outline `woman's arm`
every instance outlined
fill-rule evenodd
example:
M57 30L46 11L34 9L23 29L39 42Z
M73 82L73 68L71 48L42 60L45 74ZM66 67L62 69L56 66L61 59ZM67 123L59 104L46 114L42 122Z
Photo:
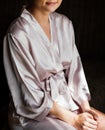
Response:
M82 112L84 112L91 109L90 105L88 100L85 100L81 102L81 106Z
M16 109L16 113L19 115L29 119L35 119L36 121L40 121L44 119L48 114L50 109L52 108L53 102L51 98L44 90L41 83L37 72L36 69L35 61L34 61L32 56L28 48L28 41L26 36L23 31L20 33L19 31L18 35L15 36L14 34L7 34L4 40L4 63L7 79L9 86L10 91L14 102L14 106Z
M90 105L88 101L86 101L88 100L84 101L81 103L81 107L83 112L87 112L91 114L93 116L94 120L98 121L96 120L98 120L98 116L97 111L96 113Z
M74 120L76 116L76 114L71 112L58 104L55 102L53 102L53 106L52 109L51 109L49 114L56 116L57 118L62 120L68 123L73 125L74 124Z

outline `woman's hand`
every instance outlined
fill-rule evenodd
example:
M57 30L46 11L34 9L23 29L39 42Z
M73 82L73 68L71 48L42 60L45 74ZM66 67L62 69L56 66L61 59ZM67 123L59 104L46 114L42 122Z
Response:
M96 111L95 112L94 108L90 108L92 109L86 110L84 111L87 112L91 114L93 116L94 120L98 121L99 116L98 115Z
M51 109L49 114L56 116L58 119L62 120L67 123L73 126L78 130L96 130L97 128L97 121L94 120L93 115L87 112L86 112L79 114L78 115L62 107L58 104L55 102L54 101L53 105L52 109Z
M93 117L90 113L84 112L84 113L77 115L75 118L73 126L79 130L96 130L97 128L97 124L98 126L97 121L95 121Z
M97 114L94 110L94 108L92 108L87 100L86 101L82 101L81 106L83 112L87 112L91 114L93 116L94 120L97 120L98 119L98 115Z

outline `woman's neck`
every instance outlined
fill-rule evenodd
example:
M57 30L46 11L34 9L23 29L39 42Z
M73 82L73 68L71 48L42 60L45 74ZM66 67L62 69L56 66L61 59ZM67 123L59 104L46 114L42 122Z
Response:
M49 14L48 12L43 12L35 8L28 8L28 11L33 15L40 25L44 31L47 36L49 40L50 42L51 40L51 31L50 27Z
M43 12L33 7L29 8L27 8L29 12L34 16L32 17L36 17L35 18L39 23L41 26L46 26L44 25L49 24L49 13L47 12Z

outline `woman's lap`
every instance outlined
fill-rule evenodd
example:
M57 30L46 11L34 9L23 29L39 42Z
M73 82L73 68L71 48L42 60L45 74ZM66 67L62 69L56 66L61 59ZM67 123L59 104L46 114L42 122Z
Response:
M97 113L98 117L98 126L97 130L105 130L105 114L93 108L93 110Z
M48 117L46 118L42 121L36 124L37 123L31 122L27 123L27 126L26 124L24 128L23 128L19 126L15 125L14 125L10 128L13 128L10 130L77 130L75 128L64 122L60 120L53 118Z
M26 124L24 128L20 127L22 126L14 125L10 125L11 130L76 130L75 128L68 124L58 119L50 117L46 117L44 120L38 123L37 123L33 121L28 122L27 125ZM96 130L105 130L105 114L95 109L94 110L98 115L98 123L99 121L98 129Z
M46 130L77 130L75 128L64 122L58 119L47 117L48 118L44 118L46 119L42 121L35 125L33 124L35 123L30 123L27 125L25 130L43 130L41 129Z

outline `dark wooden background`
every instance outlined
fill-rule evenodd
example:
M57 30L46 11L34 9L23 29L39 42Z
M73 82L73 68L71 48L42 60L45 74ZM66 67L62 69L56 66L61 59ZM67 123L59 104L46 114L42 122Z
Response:
M60 10L70 18L73 22L75 30L76 36L76 42L78 46L78 48L82 56L86 58L101 59L105 58L104 55L105 57L105 7L104 0L97 1L95 0L63 0L62 8Z
M91 105L96 108L102 111L103 112L105 112L105 5L104 0L97 1L95 0L63 0L63 2L61 6L57 11L64 14L69 17L72 21L74 26L76 42L81 58L83 62L83 65L90 90L92 96ZM23 4L24 4L24 0L1 0L0 3L0 73L1 71L0 78L0 123L2 128L5 123L6 116L7 114L7 110L9 99L9 92L8 87L5 76L3 64L3 38L5 34L9 24L10 24L12 20L18 16Z

